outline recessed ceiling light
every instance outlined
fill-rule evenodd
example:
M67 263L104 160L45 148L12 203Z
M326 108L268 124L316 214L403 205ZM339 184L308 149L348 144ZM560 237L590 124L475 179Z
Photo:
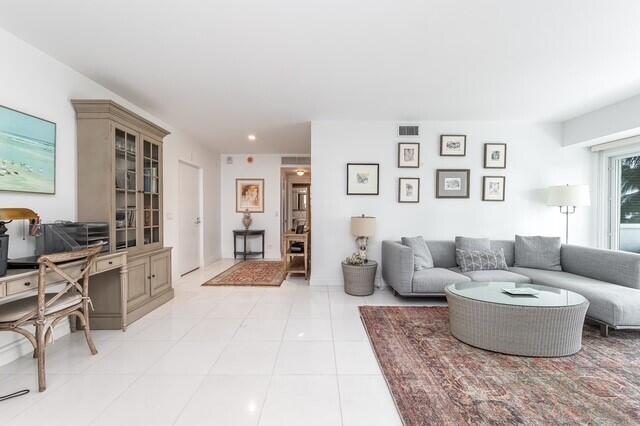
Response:
M253 141L257 140L256 139L256 136L253 134L249 134L248 136L248 140Z
M303 176L305 173L305 171L303 170L297 170L296 173L298 176Z

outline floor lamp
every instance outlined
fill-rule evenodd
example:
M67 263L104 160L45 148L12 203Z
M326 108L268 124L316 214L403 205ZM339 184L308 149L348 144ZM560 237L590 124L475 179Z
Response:
M562 185L549 187L547 193L547 205L552 206L559 207L561 213L565 215L565 243L568 244L569 232L569 215L575 213L577 207L590 206L590 193L588 185Z

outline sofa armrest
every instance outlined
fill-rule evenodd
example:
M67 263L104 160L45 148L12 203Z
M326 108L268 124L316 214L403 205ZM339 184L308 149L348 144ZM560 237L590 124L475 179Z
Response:
M563 271L599 280L632 288L640 289L640 255L633 253L587 247L583 246L564 244L561 249L561 262Z
M382 276L385 282L399 293L404 294L412 293L412 282L414 270L414 256L412 248L403 245L395 241L382 241Z

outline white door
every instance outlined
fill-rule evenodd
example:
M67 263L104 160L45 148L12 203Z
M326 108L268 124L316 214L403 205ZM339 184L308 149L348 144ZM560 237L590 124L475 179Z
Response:
M202 225L200 204L201 200L200 169L185 163L179 161L179 263L179 274L183 275L200 267L201 251L201 229Z

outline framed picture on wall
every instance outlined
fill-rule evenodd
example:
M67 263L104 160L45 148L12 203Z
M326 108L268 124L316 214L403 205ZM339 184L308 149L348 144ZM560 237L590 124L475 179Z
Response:
M420 168L420 143L407 143L400 142L398 145L398 168Z
M436 172L436 198L469 198L470 169L438 169Z
M347 163L347 195L379 195L379 164L375 163Z
M484 168L495 169L502 169L506 168L506 153L507 147L506 143L484 143Z
M248 210L251 213L264 213L264 179L238 178L236 181L236 212L242 213Z
M441 135L440 140L440 156L466 156L466 135Z
M505 184L506 178L503 176L483 176L483 201L505 201Z
M420 178L414 178L402 177L399 178L398 201L400 203L419 203L420 197Z
M6 191L51 194L55 194L56 124L46 120L2 106L0 106L0 191Z

